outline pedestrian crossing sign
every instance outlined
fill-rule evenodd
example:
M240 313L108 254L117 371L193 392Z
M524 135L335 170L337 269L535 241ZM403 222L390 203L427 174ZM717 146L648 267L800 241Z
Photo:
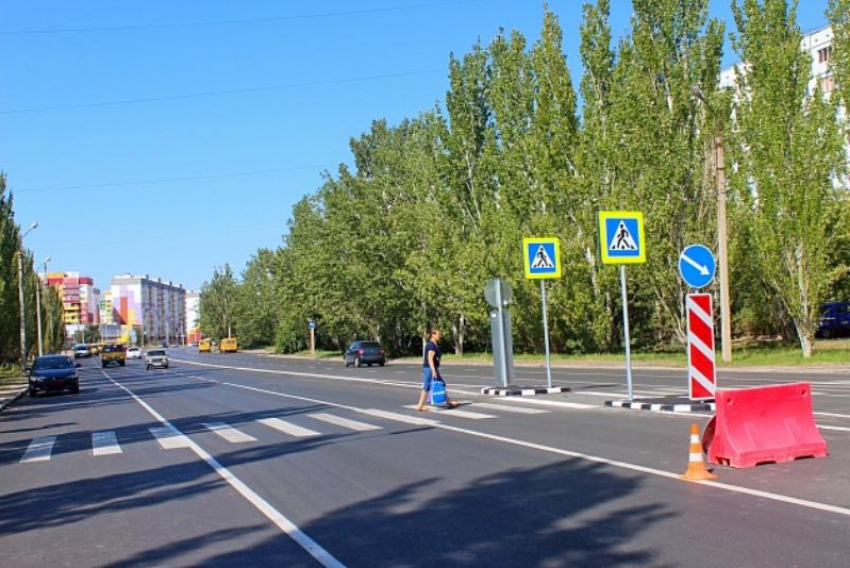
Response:
M559 240L556 236L548 238L523 238L523 244L525 275L527 279L561 279L560 253Z
M644 238L644 218L642 212L636 211L599 211L599 226L601 257L604 264L640 264L646 262L646 252Z

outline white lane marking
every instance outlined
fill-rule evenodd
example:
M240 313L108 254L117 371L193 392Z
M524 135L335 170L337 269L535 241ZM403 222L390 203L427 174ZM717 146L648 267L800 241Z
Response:
M841 418L850 418L850 415L822 412L813 412L814 415L830 417Z
M190 448L222 478L282 531L292 539L323 566L330 568L345 568L343 564L300 529L290 520L254 491L197 444L182 434ZM167 420L129 389L112 379L102 368L102 374L115 385L123 390L165 427L178 431Z
M502 397L499 402L501 402L536 405L583 410L587 409L600 408L598 405L560 401L541 400L533 399L527 399L523 397Z
M257 420L257 421L267 426L292 436L297 437L304 437L321 436L319 432L305 428L296 425L277 418L265 418Z
M149 430L163 449L171 449L186 448L190 447L188 438L175 428L169 424L165 426L149 428Z
M57 437L54 436L35 437L31 442L19 463L27 463L45 461L50 460L53 447Z
M546 410L531 408L516 407L503 404L486 403L480 402L476 402L472 405L476 408L481 408L504 411L511 413L528 414L545 414L549 412Z
M383 429L379 426L357 421L341 417L326 413L313 413L308 415L309 417L332 424L356 431L369 431Z
M256 438L226 424L221 422L216 422L212 423L202 423L203 426L227 441L233 443L244 443L257 441Z
M818 428L821 429L829 430L838 431L850 432L850 427L827 426L824 425L818 425Z
M92 454L96 456L103 455L119 454L123 451L118 443L115 431L104 431L102 432L92 432Z
M517 446L533 449L548 453L570 457L655 476L682 483L680 474L583 453L505 437L448 425L435 420L419 419L376 409L365 409L319 399L288 394L270 390L227 382L222 382L219 384L260 392L274 396L340 408L375 416L412 423L418 422L436 428ZM710 488L767 499L774 501L832 513L850 517L850 508L842 507L783 495L715 481L691 481L685 483L694 483Z
M477 420L495 418L493 415L455 409L443 408L435 406L428 406L428 411L449 416L454 416L462 418ZM406 405L403 407L416 410L417 406L416 403L411 405Z
M410 424L424 426L435 426L440 423L436 420L421 418L395 413L378 409L364 409L342 405L330 404L333 406L349 409L361 413L389 420Z

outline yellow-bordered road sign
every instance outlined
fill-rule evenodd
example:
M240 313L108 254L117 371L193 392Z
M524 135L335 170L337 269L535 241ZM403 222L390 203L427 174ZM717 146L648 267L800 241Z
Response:
M599 211L599 228L601 256L603 264L638 264L646 262L646 250L644 234L644 217L642 212L636 211Z
M561 279L560 251L559 240L556 236L545 238L523 238L523 253L526 279Z

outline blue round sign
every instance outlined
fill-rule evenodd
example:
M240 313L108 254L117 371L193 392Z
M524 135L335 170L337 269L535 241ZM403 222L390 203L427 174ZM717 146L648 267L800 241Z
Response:
M317 324L315 322L311 321L308 324L309 328L311 329L315 329L317 326Z
M692 288L701 288L711 283L714 279L716 268L716 262L713 254L705 245L690 245L684 249L679 258L679 271L682 278L687 285Z

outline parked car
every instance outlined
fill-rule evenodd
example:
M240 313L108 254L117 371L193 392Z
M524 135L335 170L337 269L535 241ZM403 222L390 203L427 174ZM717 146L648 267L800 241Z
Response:
M386 352L377 341L354 341L348 348L344 355L344 362L346 367L353 365L356 367L360 367L365 364L369 366L376 364L380 366L384 366L386 362Z
M821 317L819 323L819 327L816 335L825 338L831 338L846 335L850 335L850 302L832 302L821 305Z
M88 345L83 343L75 345L73 352L74 352L74 358L87 358L91 356L91 353L89 349Z
M135 346L127 348L126 357L128 359L141 359L142 355L142 352L140 348Z
M146 369L149 370L154 367L159 367L168 369L169 365L168 355L164 349L155 349L153 350L149 350L145 355L145 359Z
M81 366L73 362L69 356L63 355L48 355L37 357L31 367L27 367L29 387L29 396L33 397L40 391L68 390L72 393L79 393L79 377L77 369Z

